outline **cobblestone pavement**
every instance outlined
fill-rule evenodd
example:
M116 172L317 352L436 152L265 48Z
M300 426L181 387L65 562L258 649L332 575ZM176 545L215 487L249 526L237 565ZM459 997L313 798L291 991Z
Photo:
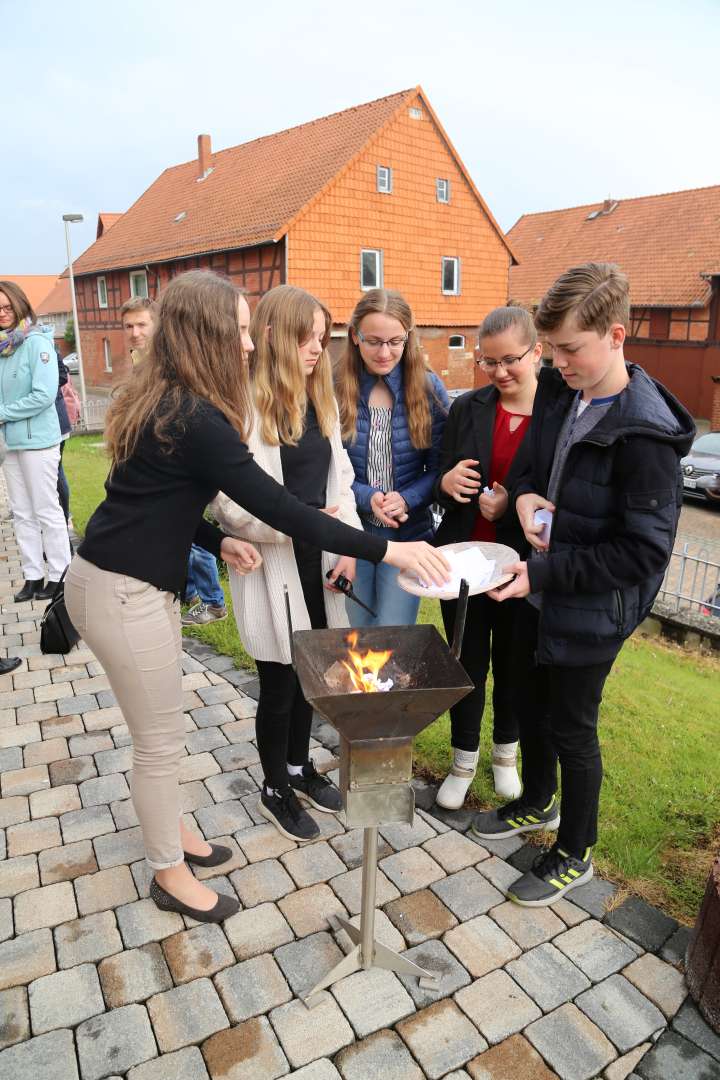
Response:
M720 1076L720 1042L687 999L681 966L688 931L635 898L607 912L615 888L598 878L550 909L524 910L506 902L502 891L528 863L529 850L513 840L480 846L465 834L470 814L433 816L433 790L418 782L415 824L381 828L378 937L439 974L438 992L422 989L414 979L374 969L338 981L310 1011L299 997L350 948L344 932L333 933L327 917L337 912L358 915L362 835L333 816L316 815L323 834L316 843L299 848L259 818L256 807L260 775L254 738L253 678L193 640L183 658L188 750L180 771L187 823L233 849L232 861L212 881L216 888L237 895L242 909L221 926L205 925L157 909L147 897L149 876L128 788L131 755L128 732L101 667L82 643L66 657L40 655L38 623L43 605L11 602L21 577L11 522L2 523L0 539L0 614L2 654L22 656L22 667L0 679L0 1080L208 1080L267 1080L291 1074L301 1080L414 1080L422 1077L482 1080L620 1080L630 1075L651 1080L711 1080ZM319 764L330 764L335 733L323 723L315 725L314 755Z

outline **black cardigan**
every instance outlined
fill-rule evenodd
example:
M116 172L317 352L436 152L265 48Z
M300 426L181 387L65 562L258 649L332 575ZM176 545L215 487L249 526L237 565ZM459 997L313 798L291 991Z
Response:
M483 485L487 484L490 468L493 434L499 393L494 386L487 386L462 395L453 402L445 425L439 467L440 474L435 489L435 499L445 510L444 517L434 539L435 546L470 540L478 511L477 497L466 503L459 503L443 491L440 486L443 475L463 459L473 459L479 462L477 469L481 474ZM527 431L513 459L504 484L511 498L505 515L495 523L498 542L506 544L522 554L528 547L514 509L513 489L517 479L523 472L527 463L528 436Z
M218 556L224 534L202 518L205 507L220 490L275 529L325 550L377 562L383 559L388 544L384 539L351 527L303 504L261 469L222 412L205 400L188 401L183 414L172 426L173 448L169 453L148 429L141 435L136 450L126 462L112 470L106 482L106 498L91 517L79 554L99 568L136 578L165 591L180 594L185 581L188 556L193 541Z

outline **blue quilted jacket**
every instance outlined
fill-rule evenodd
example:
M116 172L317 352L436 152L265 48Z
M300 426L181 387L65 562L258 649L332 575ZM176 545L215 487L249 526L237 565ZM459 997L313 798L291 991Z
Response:
M405 409L403 389L403 366L400 362L384 379L393 398L392 425L393 489L403 496L408 507L408 520L394 532L392 539L405 540L429 539L432 534L432 520L429 507L433 501L433 489L437 478L442 435L449 405L448 395L442 382L434 373L428 372L429 394L432 413L432 439L430 448L419 450L412 445ZM367 460L370 420L368 400L377 377L363 367L360 378L360 396L356 428L356 440L344 443L354 469L356 479L352 486L361 520L369 523L372 517L370 499L378 490L367 483Z

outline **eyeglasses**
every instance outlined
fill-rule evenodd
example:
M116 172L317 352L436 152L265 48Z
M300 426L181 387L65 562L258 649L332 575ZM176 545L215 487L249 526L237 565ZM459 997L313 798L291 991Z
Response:
M374 350L380 350L384 345L388 345L390 349L395 350L403 348L408 338L408 333L403 335L384 340L373 336L367 337L358 329L356 333L360 341L368 348Z
M13 309L12 305L0 305L0 315L5 314L9 314L14 313L14 309Z
M501 365L506 371L511 369L523 359L535 347L531 345L521 356L509 357L499 361L489 360L483 357L477 358L476 363L485 370L492 373Z

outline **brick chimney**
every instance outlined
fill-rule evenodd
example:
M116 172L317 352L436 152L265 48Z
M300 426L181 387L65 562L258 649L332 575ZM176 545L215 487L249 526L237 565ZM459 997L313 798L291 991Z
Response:
M710 431L716 431L720 430L720 375L711 376L713 384L713 394L711 406Z
M212 149L211 148L211 136L208 134L200 134L198 137L198 174L197 179L201 180L205 178L211 168Z

